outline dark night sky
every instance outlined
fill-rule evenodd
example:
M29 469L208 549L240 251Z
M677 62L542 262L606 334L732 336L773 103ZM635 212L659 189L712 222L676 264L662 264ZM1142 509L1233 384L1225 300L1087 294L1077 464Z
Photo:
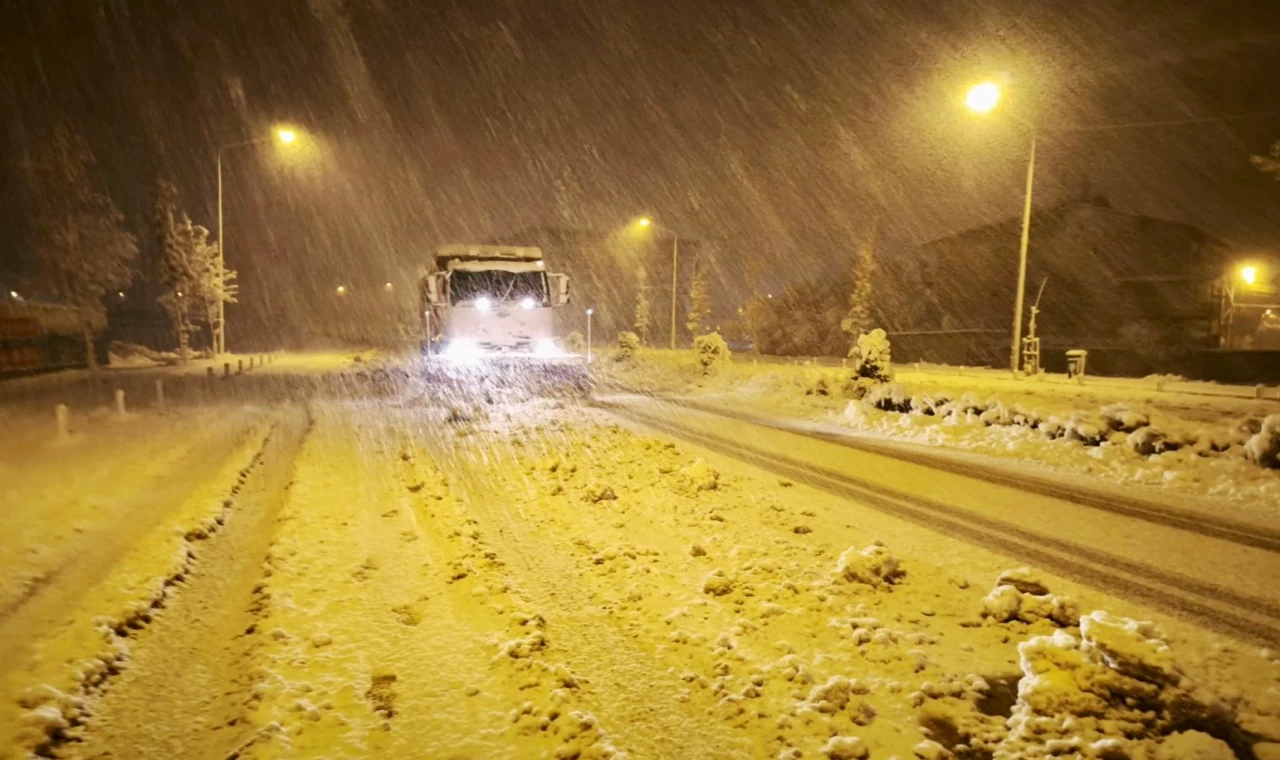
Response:
M972 117L959 106L966 84L996 74L1006 79L1010 108L1043 125L1092 124L1258 112L1279 108L1280 2L1125 2L833 0L454 0L0 0L0 103L6 128L0 191L0 270L23 268L26 228L18 162L51 122L63 118L90 139L112 193L136 224L157 172L175 178L196 221L215 227L213 145L262 135L277 121L293 122L316 136L306 155L282 156L269 146L227 154L228 258L245 280L246 309L264 319L285 301L329 289L334 282L395 279L438 242L483 239L534 223L608 229L643 211L690 236L720 239L730 262L752 258L782 265L780 279L846 266L850 238L881 208L889 244L920 241L1019 212L1026 144L1022 128L1006 116ZM1038 199L1047 204L1091 186L1121 208L1196 223L1245 249L1280 248L1280 184L1255 172L1246 159L1280 137L1280 114L1230 123L1044 136L1037 180Z

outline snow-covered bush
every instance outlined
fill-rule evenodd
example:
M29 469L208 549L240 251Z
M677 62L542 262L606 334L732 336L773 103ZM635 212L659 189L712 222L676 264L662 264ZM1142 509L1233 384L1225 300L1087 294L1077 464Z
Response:
M854 359L854 377L865 378L878 382L888 382L891 378L891 356L890 343L884 330L877 328L859 336L854 347L850 350L850 358Z
M618 351L615 358L619 361L628 360L634 357L640 346L640 340L636 333L629 331L623 331L618 334Z
M1103 420L1110 429L1126 433L1131 433L1150 424L1149 416L1145 413L1123 405L1110 405L1102 409L1101 413Z
M584 354L586 351L586 342L582 333L578 331L572 331L563 338L563 349L566 353L577 354Z
M723 337L717 332L713 331L709 334L697 336L694 340L694 347L698 357L699 366L703 375L711 375L730 362L731 352Z
M1280 469L1280 414L1267 416L1256 433L1244 445L1245 456L1249 461L1262 467Z
M928 416L940 415L939 408L951 400L944 392L939 394L917 394L910 399L910 411Z
M890 383L877 386L865 395L864 401L874 407L883 411L904 413L911 410L911 403L903 386L897 383Z

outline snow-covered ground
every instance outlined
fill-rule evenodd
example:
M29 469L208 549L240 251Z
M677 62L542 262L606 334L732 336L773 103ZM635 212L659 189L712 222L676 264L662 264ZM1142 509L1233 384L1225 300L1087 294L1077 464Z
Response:
M895 367L895 378L904 399L951 399L977 409L956 414L882 411L867 403L851 402L842 389L851 371L835 368L757 363L742 357L710 377L701 377L691 352L646 351L630 362L602 361L596 368L603 379L626 387L674 395L688 395L729 408L779 418L821 422L842 426L850 432L889 440L958 449L1023 468L1028 466L1112 484L1154 487L1174 494L1256 508L1259 517L1274 519L1280 511L1280 470L1262 468L1247 459L1245 444L1268 416L1280 414L1280 400L1251 398L1252 389L1207 384L1163 383L1158 391L1155 379L1127 381L1107 378L1081 385L1052 378L1018 380L997 371L942 372L935 368ZM1059 427L1091 425L1106 433L1096 445L1086 445L1072 436L1047 438L1043 430L1009 422L1016 413L1058 422ZM1149 422L1149 428L1131 441L1127 431L1110 432L1106 417L1126 418Z
M1280 742L1280 659L1258 643L1276 602L1265 579L1246 575L1274 569L1261 547L1223 556L1217 581L1238 594L1261 595L1258 630L1230 639L1155 601L1140 603L1119 583L1114 596L987 546L770 469L770 451L826 468L860 466L764 429L719 425L706 414L699 427L764 452L760 463L701 446L688 436L582 400L436 401L429 389L409 388L401 397L314 397L307 409L234 403L137 413L134 419L93 418L67 443L50 442L46 410L8 413L28 426L25 440L0 450L8 488L3 513L25 528L4 536L6 556L86 557L93 574L48 572L0 615L7 648L0 688L0 757L168 757L857 758L1036 757L1223 758L1274 757ZM1111 520L1097 551L1121 553L1158 535L1170 554L1224 551L1218 543L1120 516L1062 515L1057 538L1071 538ZM1025 530L1043 519L1018 513L1016 491L975 482L954 506ZM1168 581L1180 563L1149 547L1127 557ZM893 483L889 484L940 500L959 474L935 482ZM87 475L46 491L72 449ZM108 518L142 513L163 494L144 526ZM1214 572L1208 557L1184 572ZM1046 501L1027 496L1025 512Z

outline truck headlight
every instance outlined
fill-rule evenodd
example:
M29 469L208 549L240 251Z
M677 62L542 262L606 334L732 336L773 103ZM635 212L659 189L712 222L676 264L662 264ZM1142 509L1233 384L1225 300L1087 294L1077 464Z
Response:
M520 304L522 308L526 310L530 310L534 309L536 304L535 300L531 297L525 297Z
M464 338L455 338L448 343L444 352L445 357L452 361L459 362L470 362L478 360L481 355L481 349L471 340Z
M492 304L491 299L484 296L475 299L474 305L476 309L482 312L486 312L490 311Z
M550 357L559 355L560 351L554 340L548 338L544 338L537 341L534 347L534 354L541 357Z

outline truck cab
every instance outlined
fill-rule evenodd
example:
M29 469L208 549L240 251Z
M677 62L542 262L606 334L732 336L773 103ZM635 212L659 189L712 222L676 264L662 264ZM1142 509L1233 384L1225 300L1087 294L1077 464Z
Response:
M489 355L527 355L549 357L560 354L555 339L554 308L569 303L569 283L567 275L547 273L541 249L533 247L470 245L444 245L436 250L432 267L422 280L422 295L426 353L460 361L470 361Z

